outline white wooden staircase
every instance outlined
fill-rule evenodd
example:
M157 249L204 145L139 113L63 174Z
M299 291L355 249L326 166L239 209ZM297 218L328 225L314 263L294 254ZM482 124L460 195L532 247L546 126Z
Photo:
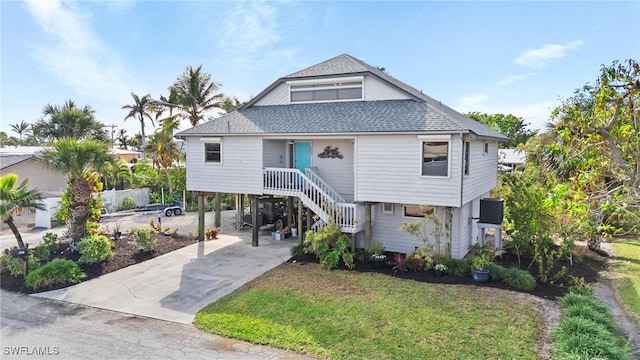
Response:
M321 219L312 228L316 229L329 222L330 218L346 233L356 233L364 229L363 219L364 211L363 207L354 203L349 203L338 193L333 189L319 176L313 170L308 168L304 173L294 168L263 168L263 193L267 194L299 197L298 198Z

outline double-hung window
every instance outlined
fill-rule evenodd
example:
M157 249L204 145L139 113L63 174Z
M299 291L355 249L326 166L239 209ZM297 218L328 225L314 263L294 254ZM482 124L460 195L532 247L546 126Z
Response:
M421 157L421 176L449 177L450 151L450 144L449 137L431 137L425 136L421 138L421 148L422 152Z
M222 144L220 138L203 138L204 146L204 159L205 163L222 163Z

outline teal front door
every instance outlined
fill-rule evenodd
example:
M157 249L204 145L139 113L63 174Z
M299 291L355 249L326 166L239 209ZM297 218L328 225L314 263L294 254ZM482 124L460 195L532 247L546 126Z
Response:
M311 167L311 142L294 142L294 157L295 167L304 173L306 168Z

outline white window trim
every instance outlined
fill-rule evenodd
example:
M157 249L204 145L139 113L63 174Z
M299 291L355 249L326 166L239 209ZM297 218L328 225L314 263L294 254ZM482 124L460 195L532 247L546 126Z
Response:
M424 215L420 216L421 217L413 216L407 216L406 213L406 206L417 206L419 207L423 205L410 205L412 204L406 205L407 204L403 205L402 206L402 218L413 219L424 219ZM437 207L432 205L426 205L429 206L432 208L433 212L437 212Z
M470 175L471 150L471 142L467 140L463 141L463 153L462 157L463 161L463 176L465 177L469 177ZM468 160L466 157L466 151L468 151L469 155ZM468 169L468 173L464 171Z
M394 211L394 204L392 203L382 203L382 214L389 215L393 215ZM391 207L391 209L385 209L386 205L387 206L390 205Z
M208 166L219 166L223 165L223 147L222 138L218 137L207 137L209 138L204 137L206 138L200 138L200 140L203 144L203 163ZM204 145L208 143L215 143L220 144L220 160L219 162L207 161L206 158L206 145Z
M289 104L321 103L334 102L346 102L361 101L365 99L364 88L365 84L364 80L364 76L354 76L350 77L329 78L306 80L295 80L287 81L286 83L289 87ZM361 82L361 85L350 85L340 86L340 89L362 88L361 98L342 99L320 100L297 101L293 101L291 96L292 92L299 92L317 90L332 90L336 89L335 83L346 83L349 82ZM293 89L292 86L315 85L322 85L326 83L326 87L319 87L311 89L307 88L303 89Z
M438 179L447 179L451 178L452 169L451 166L451 135L418 135L419 143L419 162L418 171L419 177L423 178ZM424 153L423 142L431 142L429 141L446 142L448 143L447 147L448 151L447 158L447 176L422 175L422 170Z
M309 85L328 84L326 85L333 84L339 82L351 82L362 81L364 85L364 76L354 76L352 77L326 78L321 79L303 80L291 80L286 82L286 84L292 86Z

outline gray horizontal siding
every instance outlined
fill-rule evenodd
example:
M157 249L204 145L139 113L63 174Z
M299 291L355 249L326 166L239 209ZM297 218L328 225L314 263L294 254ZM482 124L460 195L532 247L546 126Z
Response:
M479 140L470 142L470 150L469 175L464 177L463 192L463 204L471 201L488 192L496 186L497 182L497 169L498 163L497 146L497 142L493 141L488 141L489 147L488 154L484 155L484 141Z
M187 189L194 191L220 192L235 193L262 194L262 137L237 137L230 136L222 138L222 164L204 163L204 143L198 138L187 138Z
M353 199L354 187L354 171L353 167L354 159L353 144L352 140L336 139L334 140L313 140L312 145L312 161L313 167L317 168L318 175L332 187L337 192L348 200ZM322 153L327 146L330 146L332 149L337 147L339 152L343 157L342 159L336 158L319 158L318 154Z
M358 136L356 144L356 201L363 201L415 204L425 204L441 206L460 206L461 145L458 137L453 137L451 141L451 150L450 177L430 178L421 176L421 140L415 135L372 135L370 136Z
M366 76L365 79L364 89L364 93L365 101L391 100L406 99L411 99L412 97L408 96L406 92L401 91L394 87L389 86L389 85L378 78L374 76Z

